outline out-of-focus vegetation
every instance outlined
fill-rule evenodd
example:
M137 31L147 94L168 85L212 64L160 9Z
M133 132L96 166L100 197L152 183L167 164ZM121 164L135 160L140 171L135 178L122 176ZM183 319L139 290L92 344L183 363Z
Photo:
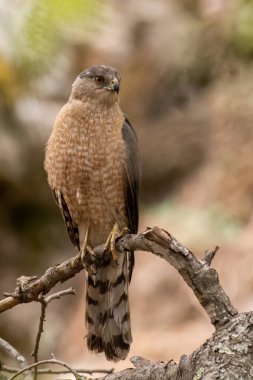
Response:
M215 263L221 272L222 281L236 305L244 309L251 308L252 268L253 154L253 37L253 0L156 0L125 1L74 0L32 0L28 2L3 0L0 4L0 208L0 225L1 291L12 291L16 276L23 274L40 274L48 267L75 253L68 240L62 220L48 188L43 167L44 147L60 107L67 101L72 83L79 72L89 65L103 63L118 67L122 74L121 105L132 121L138 133L143 164L143 181L141 197L141 229L150 224L160 224L198 252L217 244L221 245L223 252ZM133 282L132 309L134 344L131 353L156 359L169 359L194 348L211 331L194 300L172 270L152 258L138 254ZM90 361L98 359L89 357L79 337L85 335L83 321L83 296L81 289L75 300L61 301L50 314L44 345L45 354L54 349L69 360ZM31 331L27 320L36 316L36 308L22 306L2 317L1 330L4 338L17 345L21 351L30 352L36 326ZM82 288L82 277L76 286ZM69 326L66 332L66 320Z
M44 1L38 0L32 2L27 6L27 10L19 33L15 42L15 57L21 70L27 71L30 76L34 75L39 76L45 72L49 71L51 65L55 64L64 42L73 43L85 40L85 32L87 33L91 25L90 20L99 16L98 1L78 0L71 2L67 0L46 0Z

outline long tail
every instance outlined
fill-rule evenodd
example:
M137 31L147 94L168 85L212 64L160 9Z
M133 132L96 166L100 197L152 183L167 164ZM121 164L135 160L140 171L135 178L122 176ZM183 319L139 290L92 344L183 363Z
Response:
M97 273L95 279L88 274L87 277L86 310L85 316L87 331L87 343L89 350L97 352L104 352L107 359L115 361L126 359L132 340L130 320L130 314L128 298L129 270L129 253L118 253L118 261L117 265L111 258L104 266L97 269Z

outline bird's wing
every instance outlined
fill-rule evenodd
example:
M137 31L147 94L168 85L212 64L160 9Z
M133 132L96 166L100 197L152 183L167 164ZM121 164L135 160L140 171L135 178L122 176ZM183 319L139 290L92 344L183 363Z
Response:
M140 161L139 154L137 137L132 125L127 117L125 115L125 120L123 124L122 133L123 138L126 148L127 156L125 161L126 177L125 196L126 210L126 214L128 222L128 227L131 233L137 233L138 229L138 218L139 220L138 202L140 179Z
M126 215L128 223L128 226L130 233L137 233L138 229L139 214L138 203L140 180L140 159L139 154L137 137L132 125L126 116L123 124L122 133L123 138L126 148L126 152L127 154L125 162L126 175L125 196ZM134 255L132 251L129 255L129 279L131 279L132 272L134 264Z
M72 243L72 244L76 246L78 250L80 250L79 233L78 227L76 223L73 220L70 213L66 202L64 198L62 193L59 191L53 190L53 194L57 204L59 207L61 211L67 230L70 239Z

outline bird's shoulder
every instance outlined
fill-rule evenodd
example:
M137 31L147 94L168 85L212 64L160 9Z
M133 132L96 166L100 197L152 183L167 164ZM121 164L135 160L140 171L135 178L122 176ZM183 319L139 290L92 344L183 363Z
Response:
M70 100L72 101L68 101L65 105L64 104L58 113L55 121L64 119L66 117L75 117L79 115L81 113L83 113L83 111L86 108L84 103L78 100Z
M73 101L69 101L61 108L56 117L54 125L54 130L67 128L76 124L80 124L81 122L85 122L85 118L87 114L85 104L82 102L78 100L71 100Z

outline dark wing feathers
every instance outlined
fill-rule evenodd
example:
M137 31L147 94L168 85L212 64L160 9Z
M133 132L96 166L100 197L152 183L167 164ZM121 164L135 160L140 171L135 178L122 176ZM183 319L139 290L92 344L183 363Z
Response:
M139 212L138 207L139 188L140 182L140 161L139 154L137 137L135 132L128 118L125 115L125 120L123 124L122 133L123 139L125 143L127 152L126 163L126 188L125 193L126 213L128 221L128 227L131 233L137 233L138 229Z
M80 249L79 236L79 232L77 224L74 222L71 216L66 202L61 192L53 190L53 194L57 204L59 207L61 211L67 230L70 239L72 243L72 244L76 246L79 251Z
M135 132L127 116L125 116L125 120L123 124L122 130L122 134L126 147L127 154L125 166L126 170L125 202L126 208L126 214L128 222L128 227L131 233L137 233L138 229L139 214L138 203L140 180L140 159L139 154L137 137ZM134 265L134 252L129 252L129 282L131 278Z

